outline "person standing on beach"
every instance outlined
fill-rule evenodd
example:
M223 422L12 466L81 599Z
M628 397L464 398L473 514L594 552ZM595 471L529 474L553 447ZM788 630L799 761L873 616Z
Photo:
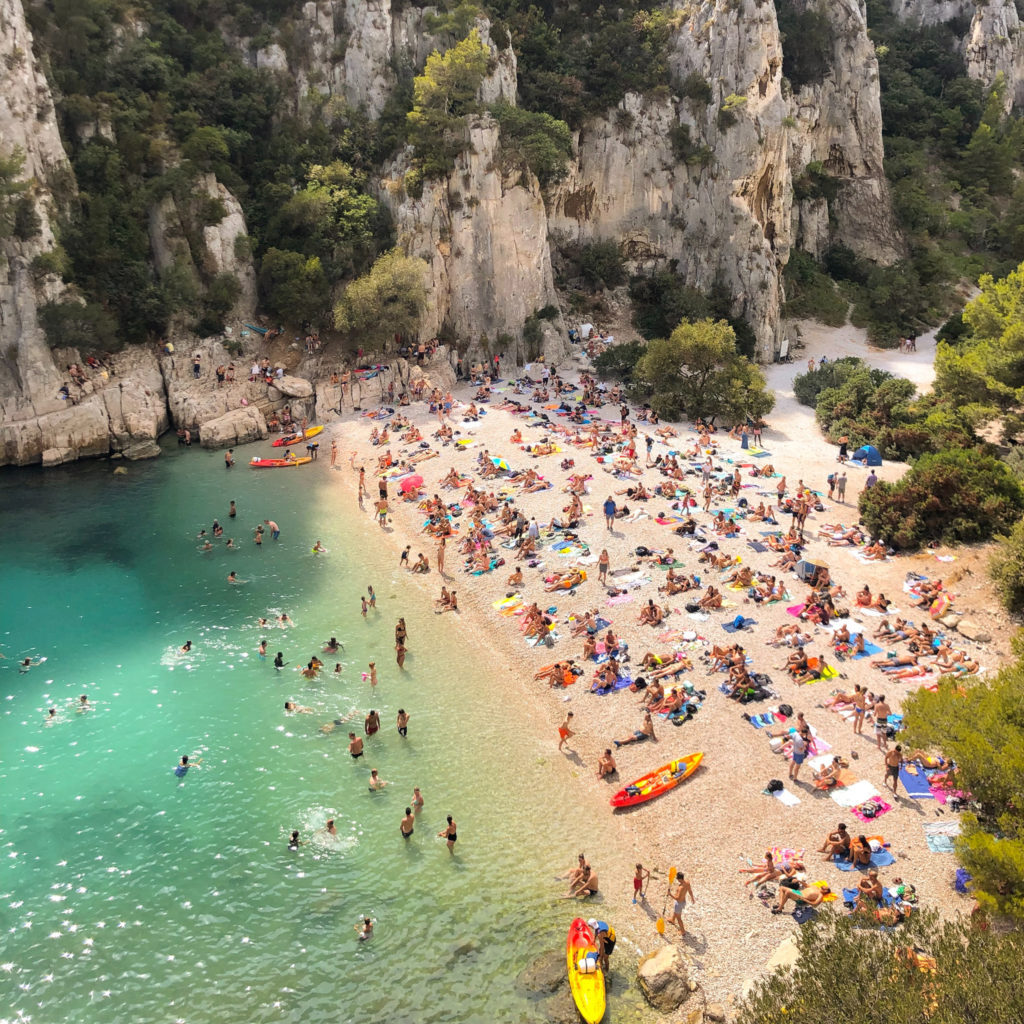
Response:
M610 564L610 557L606 548L601 550L598 562L598 575L599 583L604 584L607 582L607 576Z
M446 538L442 535L439 539L436 556L438 570L442 577L445 577L444 564L446 545Z
M794 781L798 781L799 770L806 757L808 746L807 736L810 730L801 729L793 734L791 756L791 760L789 768L789 778Z
M330 456L330 467L335 469L338 448L337 447L337 440L332 440Z
M845 497L847 481L847 475L845 470L843 470L836 479L836 496L838 501L845 504Z
M641 901L646 902L646 886L649 882L650 878L650 871L644 869L642 863L638 862L635 866L635 871L633 881L633 904L638 903L638 895Z
M786 492L786 477L782 476L776 488L778 496L778 507L782 509L783 503L783 499Z
M575 735L571 728L573 716L573 712L568 711L562 724L558 730L559 738L558 751L562 750L567 739Z
M383 529L386 525L388 512L388 502L384 497L378 500L376 507L378 521L378 525Z
M679 927L681 937L685 937L686 933L681 915L688 897L691 903L695 903L691 885L684 877L684 873L680 871L676 876L675 882L669 886L668 894L673 900L673 912L669 922L675 924Z
M884 759L885 769L885 785L892 790L894 796L898 795L899 773L903 761L901 745L897 744L893 750L887 751ZM893 784L889 787L890 778Z
M885 694L880 694L873 708L874 728L877 748L885 752L888 748L888 739L887 735L888 723L888 717L891 713L891 709L886 701Z
M606 527L609 532L613 532L613 528L615 516L617 509L616 504L613 497L610 494L603 504L603 510L606 521Z
M408 568L409 556L411 545L406 545L401 554L399 565L400 568Z

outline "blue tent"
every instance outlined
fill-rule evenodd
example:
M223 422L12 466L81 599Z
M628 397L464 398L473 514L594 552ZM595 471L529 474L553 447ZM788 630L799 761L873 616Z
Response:
M868 445L864 445L852 454L851 460L860 462L867 466L882 466L882 459L878 451L874 446Z

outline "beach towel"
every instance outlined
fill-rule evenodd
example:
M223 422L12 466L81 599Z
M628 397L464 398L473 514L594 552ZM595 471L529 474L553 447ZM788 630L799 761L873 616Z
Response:
M928 781L920 764L916 762L900 765L899 778L905 790L907 796L913 799L934 799L935 795L930 789Z
M833 791L830 795L833 801L843 807L851 808L871 799L879 798L881 795L869 780L861 780L852 784L846 785Z
M795 617L799 618L805 609L807 604L801 604L793 606L787 608L787 613Z
M860 871L865 872L872 868L878 869L895 863L895 858L888 850L884 849L873 852L868 864L855 866L850 861L836 861L835 866L840 870L846 872Z
M794 794L784 788L774 792L773 796L786 806L795 806L801 802L799 798Z
M629 687L632 683L632 678L628 676L619 676L611 686L598 689L592 689L591 692L599 696L604 696L622 689Z
M862 805L858 805L851 808L851 813L859 820L866 823L870 823L887 812L892 809L892 805L882 800L869 801L878 808L873 817L866 816L861 809Z
M738 631L749 629L758 623L751 618L746 618L742 616L735 616L737 617L722 624L722 628L728 633L734 633Z
M853 656L852 660L857 660L882 653L882 649L869 641L865 640L863 653L862 651Z
M945 835L926 835L926 842L930 852L937 853L955 853L955 848L953 838Z
M755 552L762 553L769 551L769 549L766 545L759 541L747 540L747 546L753 549Z

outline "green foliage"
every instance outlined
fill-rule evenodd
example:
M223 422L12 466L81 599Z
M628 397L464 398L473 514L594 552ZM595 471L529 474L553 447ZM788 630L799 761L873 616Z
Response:
M223 272L214 276L210 282L203 298L202 312L195 329L198 334L206 336L222 332L227 318L241 294L241 284L235 275L227 272Z
M477 91L488 70L490 51L480 38L477 30L473 29L465 38L443 54L436 51L428 57L423 74L415 78L413 85L414 101L412 110L408 114L409 138L415 147L417 162L426 178L443 177L453 169L456 157L467 147L466 122L468 115L478 110Z
M613 288L623 283L626 279L625 268L618 244L613 240L605 240L587 244L580 249L578 259L581 272L586 283L592 288Z
M1008 531L1024 511L1024 489L1002 461L977 450L957 449L922 455L897 483L880 482L862 493L859 503L861 520L872 534L898 549L913 550L931 541L952 544L978 542Z
M1008 535L999 538L1000 542L990 561L990 574L995 584L996 590L1005 608L1012 613L1020 615L1024 610L1024 520L1015 524ZM1020 473L1015 471L1015 476L1020 480ZM1018 468L1021 463L1018 457Z
M691 125L682 123L674 123L669 130L669 139L674 155L680 162L690 166L705 166L713 160L714 154L709 146L693 142Z
M716 122L720 130L724 132L737 123L738 119L737 111L741 110L747 101L747 97L737 94L728 94L723 100L716 117Z
M313 256L306 257L299 253L270 247L263 255L258 275L265 308L278 319L292 323L314 321L324 315L330 305L330 288L319 257Z
M735 1024L875 1024L883 1019L887 1024L1013 1024L1024 1015L1024 993L1020 967L1024 943L1020 933L1000 934L980 929L964 917L944 922L933 909L915 909L908 920L893 929L881 929L871 921L824 911L797 930L798 957L791 969L778 970L759 981L740 1006ZM912 949L935 958L935 972L923 970L907 956Z
M697 106L704 107L710 104L713 97L712 85L697 71L693 71L681 82L678 91L680 96L689 100Z
M505 104L499 104L492 108L492 112L499 122L503 156L528 167L537 178L542 188L557 182L565 177L572 140L570 129L566 123L547 114L528 111Z
M813 257L802 249L793 248L784 271L784 279L786 287L786 317L813 319L834 327L845 325L847 318L848 300L843 296Z
M963 310L963 322L968 330L955 345L945 342L939 342L936 355L936 392L948 401L964 409L974 422L997 420L1006 439L1017 437L1024 424L1020 409L1024 394L1024 264L999 281L986 274L980 281L980 294Z
M427 301L426 283L427 265L423 260L405 256L397 248L380 256L367 274L348 285L335 309L335 323L338 328L370 350L381 350L396 333L411 338L416 337Z
M621 343L609 346L596 356L593 361L594 370L601 379L616 379L627 383L631 382L635 366L646 350L646 343L635 341Z
M24 221L24 214L20 212L23 208L29 183L21 178L24 162L24 154L16 149L10 156L0 155L0 240L15 236L21 238L24 224L19 225L19 218Z
M833 29L825 10L805 6L792 0L775 0L777 17L783 48L783 73L796 91L805 85L820 84L832 68L835 41Z
M719 416L731 423L741 422L745 418L760 419L774 407L774 396L768 393L765 379L761 369L737 352L735 333L727 322L705 319L693 323L682 321L668 339L656 339L649 343L643 356L637 361L633 374L634 389L642 396L649 399L651 407L663 418L677 419L685 415L713 420Z
M682 320L695 321L705 319L726 320L734 332L738 353L750 357L754 355L756 338L750 325L746 320L732 315L734 299L727 286L719 279L706 294L686 284L684 279L669 268L663 268L648 276L639 275L631 280L630 287L634 323L645 339L667 337Z
M958 766L958 786L969 793L981 807L980 813L963 815L964 834L956 841L957 856L973 877L974 891L983 907L1024 921L1024 719L1020 713L1024 702L1024 664L1018 659L990 679L960 678L939 687L938 693L921 689L905 697L904 709L908 730L907 743L939 749Z
M84 304L71 301L50 302L40 308L40 321L46 335L48 344L52 347L74 347L87 351L117 351L120 347L120 341L117 335L116 323L107 311L97 304Z
M794 198L798 201L813 199L824 199L831 202L837 198L839 190L839 182L828 173L820 161L814 161L807 164L802 174L793 179Z

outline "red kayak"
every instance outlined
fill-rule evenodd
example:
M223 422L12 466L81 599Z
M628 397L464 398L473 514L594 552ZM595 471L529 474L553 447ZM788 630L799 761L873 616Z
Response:
M628 807L648 801L672 789L695 772L702 760L703 753L699 752L668 763L638 779L614 795L610 800L612 807Z

